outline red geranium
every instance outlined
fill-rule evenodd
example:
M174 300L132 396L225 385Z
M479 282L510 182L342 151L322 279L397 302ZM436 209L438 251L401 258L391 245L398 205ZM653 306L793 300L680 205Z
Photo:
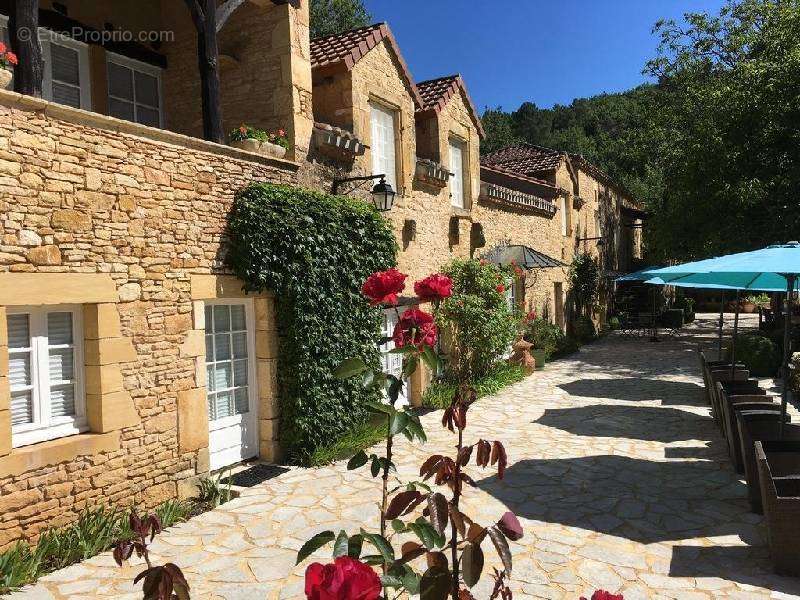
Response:
M526 323L529 323L535 321L537 317L537 314L535 310L530 310L532 311L528 312L524 319Z
M437 301L451 296L453 283L451 278L445 275L439 273L430 275L414 284L414 291L421 301Z
M496 291L501 294L503 294L504 293L506 288L505 287L503 284L498 284L496 288Z
M372 568L348 556L340 556L331 564L323 565L319 563L313 563L307 568L305 576L305 593L308 600L378 600L382 590L379 577Z
M624 600L623 594L612 594L604 590L597 590L592 594L591 600ZM581 597L580 600L586 600L586 597Z
M396 347L415 346L419 349L423 346L428 346L432 347L436 344L437 336L437 328L433 321L433 317L429 314L415 308L405 311L401 316L393 332L393 340Z
M374 306L380 304L397 305L397 295L404 290L406 275L400 272L395 267L388 270L374 273L368 277L362 288L362 293L370 300L370 304Z

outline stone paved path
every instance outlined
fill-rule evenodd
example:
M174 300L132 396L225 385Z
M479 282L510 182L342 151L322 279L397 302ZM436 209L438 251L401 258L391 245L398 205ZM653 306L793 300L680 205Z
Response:
M623 592L626 599L800 598L800 581L771 574L762 518L748 512L744 485L732 471L720 436L701 397L695 350L699 338L710 344L709 318L693 329L658 344L612 336L587 347L574 357L549 364L546 369L490 398L483 399L470 413L469 437L487 436L506 440L510 463L504 482L473 469L480 490L468 490L464 507L479 522L490 523L509 507L519 515L527 534L515 545L514 598L576 598L597 588ZM174 561L184 569L197 599L231 600L302 597L303 566L293 567L296 549L314 532L324 529L358 529L366 516L375 516L376 486L366 472L348 472L342 463L315 470L294 469L247 492L243 497L161 534L155 545L157 559ZM117 569L108 553L46 577L38 585L14 596L27 599L140 598L129 582L139 566ZM454 440L437 424L439 413L423 418L430 440L424 448L402 443L399 452L399 476L411 479L422 459L430 453L447 451ZM477 598L489 597L483 584L476 593Z

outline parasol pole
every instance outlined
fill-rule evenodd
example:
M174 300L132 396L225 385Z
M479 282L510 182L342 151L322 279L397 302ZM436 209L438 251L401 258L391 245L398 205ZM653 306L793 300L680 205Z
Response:
M719 319L718 344L718 360L722 361L723 329L724 314L725 293L723 290L721 293L721 303Z
M786 418L789 388L789 362L790 340L793 294L796 275L783 275L787 281L787 290L783 358L782 374L783 382L781 405L780 438L783 439L784 427L784 423Z
M736 338L738 333L739 313L740 308L739 304L740 294L740 290L737 288L735 298L735 308L734 327L731 348L731 368L730 370L731 380L733 380L734 376L736 360Z

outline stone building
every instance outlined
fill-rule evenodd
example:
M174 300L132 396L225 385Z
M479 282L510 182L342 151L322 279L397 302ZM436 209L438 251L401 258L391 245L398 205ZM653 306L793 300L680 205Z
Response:
M220 33L221 98L226 130L245 122L266 129L286 129L291 145L286 158L269 157L202 140L196 36L184 3L154 0L94 2L40 0L40 25L45 67L42 99L0 91L0 552L18 539L34 540L42 528L68 523L85 507L102 502L152 507L164 500L192 493L199 475L253 457L275 462L280 456L276 371L278 344L270 295L246 296L224 266L226 220L235 192L255 180L331 189L336 178L382 174L399 193L388 217L396 227L400 267L415 279L436 270L453 257L481 256L507 244L524 245L567 264L578 247L597 245L579 238L615 235L614 247L637 246L606 228L636 208L625 192L581 158L539 149L544 167L534 169L519 157L534 150L526 147L480 161L481 122L459 75L415 83L388 26L382 24L311 42L308 33L308 0L251 0L236 11ZM511 291L512 299L536 309L548 302L563 307L565 268L530 271ZM7 41L8 0L0 0L0 33ZM410 402L418 399L424 386L424 373L413 376ZM112 31L127 31L145 42L117 40ZM612 268L623 269L620 250ZM346 185L339 192L362 194Z

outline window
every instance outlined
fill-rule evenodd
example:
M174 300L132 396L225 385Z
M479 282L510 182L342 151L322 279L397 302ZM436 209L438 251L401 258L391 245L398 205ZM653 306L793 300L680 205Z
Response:
M252 336L247 327L248 317L245 303L214 302L205 305L207 390L209 420L214 421L250 412L250 399L255 380L251 371L254 364L250 359L252 342Z
M107 61L108 91L108 113L112 116L150 126L160 127L162 123L161 112L161 70L156 67L109 53Z
M568 236L570 232L569 215L570 217L568 210L569 206L567 197L561 196L560 201L561 222L562 228L562 236Z
M397 191L396 172L396 159L395 112L371 103L371 145L372 167L373 174L385 174L387 182Z
M42 46L44 64L43 85L43 95L45 99L58 103L78 108L91 109L91 103L88 52L88 46L64 36L42 29L40 33L43 39Z
M464 177L463 148L461 144L451 141L449 145L450 168L451 174L450 181L451 205L458 208L464 208Z
M12 433L12 445L16 447L86 431L84 399L82 384L82 336L81 311L73 307L37 307L33 308L9 308L7 316Z

